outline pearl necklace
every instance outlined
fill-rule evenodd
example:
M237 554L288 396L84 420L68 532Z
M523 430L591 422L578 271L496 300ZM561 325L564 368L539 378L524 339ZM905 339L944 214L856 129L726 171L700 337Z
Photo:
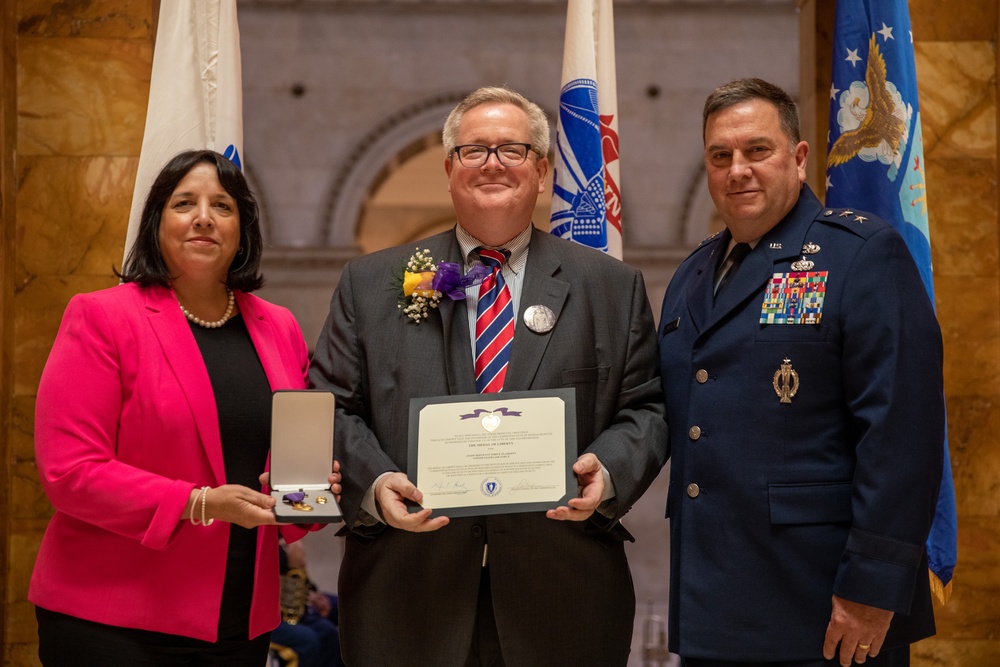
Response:
M231 318L234 308L235 300L233 291L227 287L228 302L227 307L221 319L212 322L208 322L197 317L191 314L183 305L178 302L183 313L187 320L202 327L212 329L221 327Z

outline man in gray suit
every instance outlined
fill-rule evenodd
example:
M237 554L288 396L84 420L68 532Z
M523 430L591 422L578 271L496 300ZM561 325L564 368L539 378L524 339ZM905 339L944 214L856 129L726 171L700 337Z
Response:
M467 271L480 264L497 267L485 282L499 289L495 300L514 317L497 316L498 328L513 332L512 342L477 351L477 319L494 296L480 295L481 286L467 287L464 299L441 298L436 308L400 308L396 290L415 245L383 250L348 263L332 299L329 317L317 346L311 377L315 387L332 389L337 399L335 453L341 464L347 543L339 581L342 646L347 665L422 665L613 666L627 663L634 615L634 593L622 543L632 538L619 521L655 477L666 457L666 434L653 322L640 272L602 253L535 230L530 221L548 166L549 127L542 110L520 95L504 88L483 88L471 94L451 112L444 127L445 167L459 225L453 230L417 242L416 247L435 262L454 262ZM477 393L477 378L487 392L575 387L578 497L551 511L453 518L407 509L423 495L406 477L409 399Z

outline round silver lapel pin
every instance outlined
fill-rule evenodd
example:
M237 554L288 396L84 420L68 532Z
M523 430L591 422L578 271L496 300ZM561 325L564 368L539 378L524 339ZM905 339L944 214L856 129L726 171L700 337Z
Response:
M536 333L543 334L551 331L556 322L556 317L553 311L545 305L531 305L524 310L523 321L528 328Z

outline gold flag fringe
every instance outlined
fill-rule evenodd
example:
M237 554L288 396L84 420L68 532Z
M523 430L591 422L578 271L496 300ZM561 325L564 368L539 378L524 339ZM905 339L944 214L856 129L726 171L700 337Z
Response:
M931 571L929 571L930 584L933 595L942 606L949 602L953 588L953 580L946 585Z

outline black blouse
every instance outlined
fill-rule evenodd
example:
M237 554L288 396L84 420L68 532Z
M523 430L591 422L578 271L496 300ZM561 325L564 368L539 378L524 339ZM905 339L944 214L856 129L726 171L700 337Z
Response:
M226 477L226 483L243 485L255 490L260 489L259 475L264 472L269 448L271 424L271 388L242 316L237 315L217 329L209 329L190 323L191 329L203 356L211 382L217 406ZM249 612L253 592L257 531L231 524L229 545L219 624L219 638L247 639L249 630Z

